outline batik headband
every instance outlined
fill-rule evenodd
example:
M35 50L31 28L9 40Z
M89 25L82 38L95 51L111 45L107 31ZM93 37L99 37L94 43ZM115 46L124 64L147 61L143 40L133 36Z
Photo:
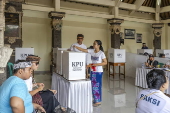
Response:
M29 67L33 66L32 65L32 63L30 62L20 62L16 64L14 64L13 68L16 69L23 69Z

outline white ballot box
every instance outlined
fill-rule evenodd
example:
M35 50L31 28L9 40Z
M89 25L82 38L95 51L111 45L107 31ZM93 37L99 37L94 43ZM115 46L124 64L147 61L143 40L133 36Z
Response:
M30 55L34 55L34 48L15 48L15 61L20 60L26 60L27 56Z
M112 48L108 50L108 60L109 62L120 63L125 63L126 61L126 53L125 49L116 49Z
M137 54L142 55L144 55L144 53L153 54L153 50L151 49L137 49Z
M62 67L64 79L65 78L69 80L78 80L85 79L86 77L85 73L86 59L86 53L79 52L63 51L63 63Z
M57 48L57 52L56 56L57 54L56 59L57 59L56 62L56 72L61 75L63 74L62 71L62 62L63 58L62 57L63 51L67 50L67 48Z
M166 57L170 58L170 50L157 49L156 50L156 55L158 58L160 54L165 54L165 58Z

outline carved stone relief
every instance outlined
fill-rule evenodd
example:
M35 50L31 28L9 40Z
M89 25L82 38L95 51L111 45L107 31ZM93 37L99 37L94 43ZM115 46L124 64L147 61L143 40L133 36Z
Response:
M154 34L156 37L160 37L162 33L162 29L157 28L159 29L155 28L154 30Z
M110 26L111 34L117 33L115 34L119 34L121 30L121 26L119 25L112 25Z
M56 30L60 31L62 27L62 20L53 18L52 21L52 25L53 27L52 28Z

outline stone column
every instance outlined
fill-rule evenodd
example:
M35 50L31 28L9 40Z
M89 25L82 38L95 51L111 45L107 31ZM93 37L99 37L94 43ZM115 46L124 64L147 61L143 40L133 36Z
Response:
M0 48L4 46L4 37L5 23L5 18L4 14L5 2L4 0L0 0Z
M108 23L112 26L110 26L111 36L111 48L115 48L120 49L120 48L121 42L120 44L121 41L120 36L121 26L120 26L123 21L124 23L124 20L122 19L112 18L114 19L108 19Z
M49 13L49 17L53 20L51 21L52 31L52 48L57 48L57 47L61 48L62 46L62 39L61 35L62 27L62 18L65 17L65 13L63 12L53 12L53 11Z
M13 50L8 47L4 47L4 38L5 22L4 10L5 6L5 0L0 0L0 85L5 81L7 77L6 74L7 76L6 72L6 68L5 68L7 64L8 60L9 60Z
M154 36L153 44L154 48L154 52L153 52L155 56L156 54L156 49L161 49L161 41L162 27L165 25L162 23L154 23L153 25L152 23L152 28L154 28L154 32L153 30Z

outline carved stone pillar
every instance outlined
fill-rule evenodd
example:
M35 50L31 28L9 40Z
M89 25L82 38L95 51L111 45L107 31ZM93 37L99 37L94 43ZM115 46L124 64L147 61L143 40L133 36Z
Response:
M62 27L62 18L65 17L65 13L63 12L55 12L53 11L49 13L49 17L53 20L51 21L52 31L52 47L55 48L59 47L60 49L62 46L62 39L61 35Z
M124 20L122 19L112 18L114 19L108 19L108 23L112 26L110 26L111 36L111 48L115 48L120 49L121 40L120 36L121 26L120 26L123 21L124 23Z
M152 28L154 28L154 32L153 30L154 36L153 44L154 48L154 55L156 55L156 49L161 49L161 41L162 27L165 25L162 23L154 23L153 25L152 23Z
M13 50L8 47L4 47L4 38L5 22L4 10L5 6L5 0L0 0L0 85L5 81L7 77L6 74L6 68L5 68L7 64L8 60L9 60Z
M52 48L58 48L56 47L61 48L62 46L62 39L61 35L62 31L62 18L65 17L65 13L63 12L57 12L53 11L49 13L49 17L53 20L51 20L52 32ZM50 66L50 70L52 74L56 69L56 63L54 58L53 60L53 54L51 57L52 64ZM53 53L52 51L51 55Z
M5 18L4 14L5 2L4 0L0 0L0 48L4 46L4 37L5 23Z

